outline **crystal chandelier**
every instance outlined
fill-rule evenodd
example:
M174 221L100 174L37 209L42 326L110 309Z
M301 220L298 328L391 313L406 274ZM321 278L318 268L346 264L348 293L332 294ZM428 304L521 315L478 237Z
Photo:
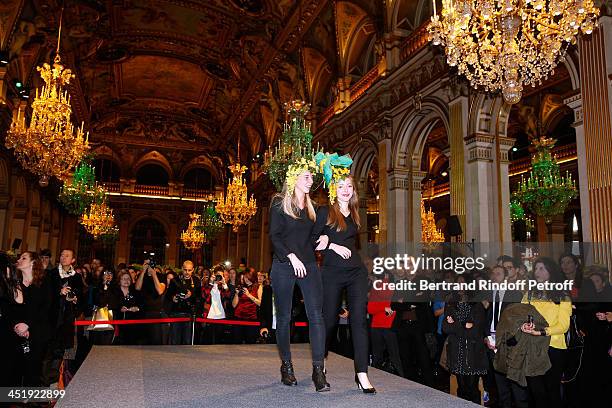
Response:
M206 241L206 237L205 233L198 228L199 226L200 215L196 213L192 213L190 216L190 221L188 225L187 230L182 231L180 238L186 248L193 251L200 249Z
M95 182L95 168L86 162L81 162L77 167L70 181L63 184L59 194L58 199L71 215L82 215L89 206L93 203L102 204L106 198L106 190Z
M40 91L36 89L36 96L32 104L32 112L30 124L26 127L26 114L19 109L12 122L5 141L7 148L14 149L14 154L23 167L40 177L39 182L42 187L47 186L51 175L61 179L65 178L89 150L88 133L84 134L83 123L80 128L74 129L71 119L72 111L68 91L64 89L74 76L70 69L65 69L61 62L59 51L61 32L61 19L60 24L56 54L52 68L47 62L37 68L45 84Z
M501 90L505 101L511 105L521 100L523 85L536 85L554 73L554 69L564 56L569 44L575 44L578 33L590 34L596 25L599 12L591 0L442 0L441 17L436 12L436 1L433 0L434 15L428 27L429 37L433 45L444 45L449 66L457 66L460 73L466 76L472 85L492 92Z
M238 160L235 165L229 166L233 178L227 188L226 194L222 195L216 206L216 210L224 223L231 224L233 232L237 232L239 227L246 224L249 220L257 211L256 201L252 195L249 200L247 192L247 187L242 175L248 167L241 165Z
M435 222L435 215L431 208L426 213L423 199L421 200L420 213L421 211L422 234L422 238L421 240L423 244L430 244L442 242L445 240L444 235L441 230L438 229Z
M536 154L532 159L532 168L527 181L522 177L517 190L513 195L518 201L539 216L544 217L546 223L552 223L552 216L563 214L571 199L577 195L575 183L567 171L565 178L560 175L559 165L555 157L551 154L551 150L556 140L544 136L532 142L537 150Z
M118 231L115 225L114 220L113 210L107 206L106 202L102 202L101 204L96 203L92 203L89 209L81 218L81 223L84 227L86 231L92 235L96 239L102 235L110 234L114 234Z

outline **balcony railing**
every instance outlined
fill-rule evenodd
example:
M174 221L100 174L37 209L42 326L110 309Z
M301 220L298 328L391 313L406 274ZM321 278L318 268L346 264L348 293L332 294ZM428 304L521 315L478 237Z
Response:
M577 152L575 143L570 145L560 146L553 148L552 152L559 162L564 162L574 160L577 158ZM526 157L513 161L509 166L509 172L510 176L512 176L527 172L531 170L531 157Z
M402 44L400 54L400 58L402 63L406 62L422 49L429 43L427 28L429 21L429 19L422 24L406 38Z
M131 180L123 180L119 183L115 182L104 182L103 185L111 196L133 196L150 198L182 200L187 200L192 201L196 200L201 201L213 201L216 197L216 191L212 190L203 190L183 187L181 184L171 184L168 186L160 186L136 184Z

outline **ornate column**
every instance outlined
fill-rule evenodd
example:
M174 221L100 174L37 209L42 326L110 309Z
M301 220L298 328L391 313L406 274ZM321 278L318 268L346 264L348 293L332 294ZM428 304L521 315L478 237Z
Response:
M422 197L422 180L426 177L427 173L414 168L411 174L410 193L410 217L409 240L414 243L420 243L422 239L422 228L420 208Z
M496 157L497 163L497 178L496 183L497 187L496 191L497 203L496 210L499 222L497 226L497 238L511 250L512 237L510 213L510 193L509 158L508 153L514 144L515 140L507 137L497 136L496 141L496 145L497 153ZM503 253L510 253L506 249Z
M120 221L119 222L119 238L116 244L116 264L123 263L123 262L127 263L129 259L130 242L129 241L129 213L126 211L122 211L118 213Z
M494 137L490 135L480 134L474 134L465 138L466 148L468 157L465 172L466 218L466 224L462 226L465 240L474 239L479 242L486 243L495 241L496 237L493 226L497 223L494 212L495 204L492 195L495 185L493 177ZM456 173L456 169L451 169L451 174Z
M379 183L379 243L381 256L385 255L385 247L388 242L392 242L392 239L387 237L387 232L390 221L389 217L396 211L392 206L390 211L388 205L388 196L389 192L388 181L388 171L390 163L391 147L392 123L390 120L384 120L379 124L378 145L378 154L377 161L378 165Z
M581 36L579 40L581 95L583 118L583 130L577 125L577 152L580 177L579 177L583 223L583 241L594 243L593 262L605 263L612 268L612 217L610 217L610 204L612 200L612 173L608 162L612 156L612 89L610 81L612 73L612 18L608 16L600 17L600 26L589 36ZM574 101L574 111L580 110L578 102ZM577 113L575 122L580 123L580 118Z
M410 234L407 232L414 227L410 219L412 203L410 197L412 177L410 171L406 169L394 169L388 172L387 199L387 240L386 244L387 250L387 256L392 256L396 253L406 253L408 248L407 244L410 240Z
M357 190L359 197L359 215L361 224L359 234L360 252L363 258L367 253L368 236L367 213L367 206L368 198L367 194L368 188L368 182L367 177L355 180L357 185L353 187Z
M469 107L467 96L458 96L449 103L450 134L449 135L450 156L449 161L450 175L449 179L450 191L450 214L458 216L463 232L463 237L471 238L472 234L471 228L466 221L466 195L469 196L468 188L465 181L466 157L464 145L464 139L467 134Z

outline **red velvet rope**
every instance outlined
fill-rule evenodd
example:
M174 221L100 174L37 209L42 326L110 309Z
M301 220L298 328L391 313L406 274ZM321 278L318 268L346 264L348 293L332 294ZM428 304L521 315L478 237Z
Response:
M137 319L115 320L98 320L94 321L90 320L78 320L73 323L77 326L86 326L104 324L122 325L133 324L144 324L169 323L190 322L192 318L159 318L157 319ZM221 319L195 318L195 321L199 323L205 323L248 326L260 326L260 322L254 321L233 320ZM307 327L307 322L296 322L293 324L297 327Z

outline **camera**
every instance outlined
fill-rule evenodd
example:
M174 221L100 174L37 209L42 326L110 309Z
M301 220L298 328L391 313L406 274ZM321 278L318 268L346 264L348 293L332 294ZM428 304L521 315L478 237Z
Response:
M533 315L529 314L527 315L527 319L526 323L529 324L533 324L534 322L534 320Z
M26 354L30 352L30 343L28 339L25 339L21 344L21 348L23 353Z
M178 297L182 299L186 299L187 297L187 293L185 292L180 292L178 295Z
M216 274L218 275L215 275L215 281L219 282L220 281L222 280L222 276L220 274Z
M151 268L155 268L156 267L156 263L154 259L152 258L150 259L149 260L149 265Z

